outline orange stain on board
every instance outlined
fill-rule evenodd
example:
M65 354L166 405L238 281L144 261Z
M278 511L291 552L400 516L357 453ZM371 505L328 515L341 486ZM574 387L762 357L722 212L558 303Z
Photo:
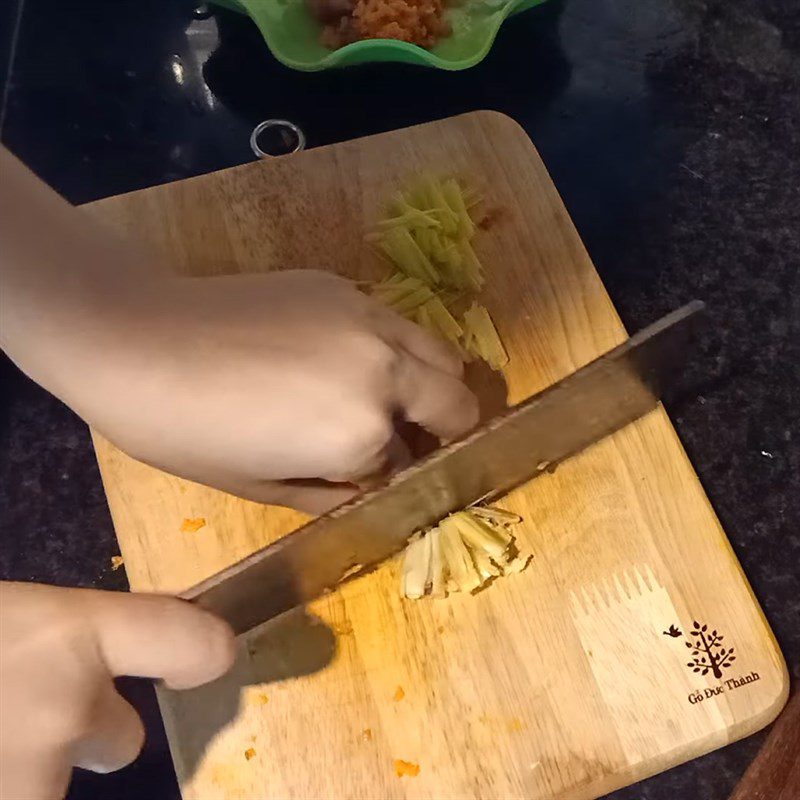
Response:
M184 518L180 527L181 532L186 533L194 533L206 526L206 519L202 517L196 518Z
M394 762L394 767L397 777L405 777L403 776L415 777L420 773L420 767L418 764L400 759L396 759Z
M397 702L401 701L405 697L405 693L402 687L398 686L393 696L394 701Z
M348 635L353 633L353 625L348 621L346 620L342 622L333 626L334 632L342 636Z

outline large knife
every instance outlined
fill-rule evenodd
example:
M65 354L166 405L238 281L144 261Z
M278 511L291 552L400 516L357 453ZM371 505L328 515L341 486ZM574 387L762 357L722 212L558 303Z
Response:
M191 588L181 596L224 617L238 634L335 588L340 582L384 560L403 549L412 533L480 500L506 492L649 412L656 406L662 390L685 363L689 343L704 304L696 300L651 325L612 350L557 383L502 413L460 440L446 446L391 478L386 485L361 495Z

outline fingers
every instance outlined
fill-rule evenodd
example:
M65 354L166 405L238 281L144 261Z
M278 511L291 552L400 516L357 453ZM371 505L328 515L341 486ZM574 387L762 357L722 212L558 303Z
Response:
M420 425L442 440L447 441L461 436L477 424L479 417L478 400L462 381L450 374L443 372L412 356L401 359L396 378L396 397L407 419Z
M358 475L349 476L347 481L308 479L295 479L280 481L266 481L255 483L244 489L238 488L233 490L235 494L258 502L291 508L312 515L321 515L352 499L362 490L371 488L411 463L412 457L408 447L401 437L395 433L380 454L365 468L362 467Z
M243 493L238 491L236 493L258 502L292 508L308 514L317 515L325 513L353 498L359 491L356 486L346 483L332 483L322 480L288 480L286 481L263 481L246 488Z
M391 311L386 311L379 319L382 334L400 346L410 355L402 359L398 372L397 393L407 419L419 424L442 440L450 440L463 434L477 423L479 416L477 399L461 380L464 365L457 351L447 343Z
M170 688L178 689L191 688L211 681L225 673L234 662L236 650L234 636L227 624L213 615L182 600L158 595L88 592L84 595L89 619L95 630L102 655L111 674L163 679Z
M335 469L324 476L326 481L331 481L335 484L348 483L364 488L376 485L390 475L411 463L412 459L409 447L397 432L392 418L388 416L381 420L379 425L369 428L369 433L364 437L368 444L356 459L344 459Z
M390 310L380 309L379 324L381 334L391 341L399 345L411 354L420 360L455 377L460 377L463 373L463 361L455 349L445 341L433 335L418 325L413 323Z
M141 719L135 710L116 690L113 684L110 680L101 692L94 710L94 717L91 730L87 735L83 736L73 752L73 762L75 766L100 773L112 772L129 764L138 756L144 741L144 729Z
M360 489L365 490L373 488L385 481L391 475L403 469L413 461L409 447L400 435L395 433L386 446L382 454L381 462L376 464L374 469L352 478L352 482L358 485Z

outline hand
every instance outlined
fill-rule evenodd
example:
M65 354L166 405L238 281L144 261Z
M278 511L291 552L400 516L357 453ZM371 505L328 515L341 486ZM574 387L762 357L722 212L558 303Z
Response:
M477 400L461 381L462 362L449 346L358 291L350 281L314 270L198 279L170 279L144 293L150 299L126 325L119 314L103 339L103 347L83 347L70 404L106 437L134 457L176 474L258 501L288 505L316 513L334 506L356 493L353 486L404 463L408 455L392 421L399 414L445 440L460 436L478 422ZM332 483L307 486L286 479L319 479Z
M447 345L360 293L352 283L328 274L308 271L198 279L175 279L147 253L118 238L63 201L0 146L0 280L0 345L25 372L67 403L100 432L132 456L173 473L259 501L287 505L318 513L353 496L355 489L403 463L408 454L392 423L399 417L415 422L442 439L456 438L478 422L477 400L461 381L461 361ZM316 478L331 483L308 486Z
M144 739L143 725L135 710L115 690L113 678L121 675L161 678L173 689L191 688L214 679L228 670L234 659L234 637L225 623L208 613L175 598L59 588L40 585L0 582L0 800L52 800L65 794L73 765L104 773L121 768L136 758Z

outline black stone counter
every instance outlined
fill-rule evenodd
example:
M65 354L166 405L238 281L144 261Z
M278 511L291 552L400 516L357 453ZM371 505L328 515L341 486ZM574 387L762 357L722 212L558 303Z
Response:
M77 203L250 161L248 136L256 121L283 116L302 126L313 147L479 108L500 110L520 121L536 144L626 325L634 330L693 297L707 301L711 322L683 391L666 401L669 412L797 678L800 671L800 81L800 5L794 0L555 0L506 24L484 64L455 75L386 65L313 75L290 72L273 61L253 25L230 12L196 20L186 0L50 3L43 0L14 0L0 8L0 134L4 143L58 190ZM0 366L0 512L2 516L1 577L113 589L125 588L124 572L109 568L116 544L87 430L70 412L4 362ZM140 683L128 687L148 721L149 742L141 760L114 776L77 775L70 797L177 799L178 792L152 692ZM758 735L612 795L619 800L671 800L682 797L724 800L764 738Z

